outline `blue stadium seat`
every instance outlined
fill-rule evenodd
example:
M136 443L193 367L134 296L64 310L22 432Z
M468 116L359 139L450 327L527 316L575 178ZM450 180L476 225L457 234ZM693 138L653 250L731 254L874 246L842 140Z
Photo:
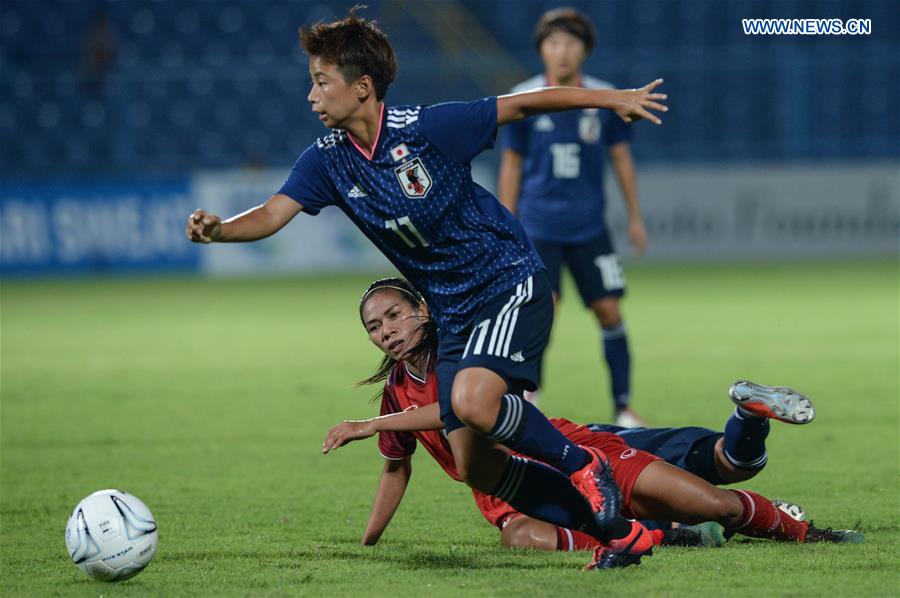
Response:
M0 66L6 85L0 86L0 167L5 172L44 174L49 156L56 156L59 174L174 170L235 165L253 154L273 165L289 165L303 148L324 131L310 114L306 99L309 85L295 30L301 24L342 15L344 8L322 3L269 0L182 0L178 2L120 2L69 0L6 0L0 9ZM756 157L786 159L879 157L895 159L900 151L900 113L892 108L900 102L900 54L894 41L899 27L889 2L836 0L827 5L830 12L871 18L879 34L868 38L748 38L739 32L740 19L773 11L775 3L645 0L640 3L575 1L570 4L588 13L597 27L598 46L586 70L622 86L638 85L662 74L672 107L664 127L636 128L635 151L641 160L737 160ZM393 4L369 1L365 14L380 19L394 42L401 68L388 102L431 102L500 93L472 74L466 47L457 52L465 63L459 66L427 27ZM541 13L559 4L551 0L520 3L461 0L462 4L523 68L536 73L541 67L530 36ZM83 35L101 12L105 12L118 31L118 61L96 88L88 87L82 62ZM805 16L834 16L817 4Z

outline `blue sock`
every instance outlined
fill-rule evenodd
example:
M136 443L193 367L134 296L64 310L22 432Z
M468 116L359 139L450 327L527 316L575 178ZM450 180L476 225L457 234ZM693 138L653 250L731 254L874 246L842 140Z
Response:
M520 453L548 464L569 476L582 468L590 459L589 454L571 441L556 428L544 415L540 410L517 395L508 394L501 398L501 406L496 423L488 437Z
M492 495L505 501L517 510L531 517L545 521L561 527L583 531L604 541L626 535L631 526L620 517L606 529L600 529L595 523L590 509L582 496L562 473L544 464L511 455L507 468Z
M765 440L769 432L770 426L768 418L757 417L744 413L736 407L734 412L727 422L724 431L724 452L727 459L735 466L742 469L758 470L763 468L767 461L767 454L765 446Z
M627 407L630 399L630 357L626 331L624 321L611 328L601 328L605 358L609 368L612 395L616 411L619 412Z

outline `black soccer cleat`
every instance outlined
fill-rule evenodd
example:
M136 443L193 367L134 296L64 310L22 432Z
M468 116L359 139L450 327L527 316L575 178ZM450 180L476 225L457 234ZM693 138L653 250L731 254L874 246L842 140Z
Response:
M804 542L807 543L820 543L824 542L831 543L843 543L860 544L864 542L864 536L861 532L854 530L834 530L830 528L821 529L814 527L812 521L809 525Z
M617 568L621 568L640 564L641 556L651 556L652 551L648 551L644 553L636 554L625 552L616 552L604 547L596 548L592 562L585 566L583 570L599 570Z

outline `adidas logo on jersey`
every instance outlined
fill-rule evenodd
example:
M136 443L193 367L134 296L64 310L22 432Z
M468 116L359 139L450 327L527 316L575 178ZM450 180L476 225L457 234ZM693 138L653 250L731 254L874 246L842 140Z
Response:
M515 362L524 362L525 360L522 351L517 351L519 352L514 353L510 356L510 360L514 361Z
M355 198L368 197L367 193L362 190L358 185L354 185L354 186L348 193L348 198Z
M541 115L536 121L533 127L535 131L544 132L549 132L554 130L555 126L551 118L546 115Z

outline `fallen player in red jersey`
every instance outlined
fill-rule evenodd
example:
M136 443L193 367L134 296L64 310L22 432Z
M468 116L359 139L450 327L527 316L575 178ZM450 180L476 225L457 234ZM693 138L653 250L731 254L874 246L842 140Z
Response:
M404 279L386 279L372 284L360 303L360 315L372 341L385 355L378 372L365 383L385 381L381 402L381 417L363 421L345 421L331 429L322 447L325 453L353 441L379 433L379 447L386 460L363 543L376 544L397 508L411 476L411 456L420 442L451 478L461 479L444 435L437 407L437 385L432 365L436 338L424 301ZM552 419L553 424L577 444L598 448L607 456L623 497L623 514L627 517L673 521L694 524L715 521L729 533L794 542L862 542L862 533L850 530L837 531L819 529L788 512L796 505L780 506L750 490L724 490L645 451L630 447L622 436L560 419ZM585 533L563 528L522 515L500 499L473 490L477 505L486 519L501 530L503 545L547 549L597 548L601 543ZM815 416L810 401L798 393L742 381L741 396L732 397L745 412L795 423L810 421ZM721 545L721 531L715 526L704 525L670 532L666 543L696 545ZM654 543L662 543L664 533L654 530ZM511 453L512 460L523 458Z

